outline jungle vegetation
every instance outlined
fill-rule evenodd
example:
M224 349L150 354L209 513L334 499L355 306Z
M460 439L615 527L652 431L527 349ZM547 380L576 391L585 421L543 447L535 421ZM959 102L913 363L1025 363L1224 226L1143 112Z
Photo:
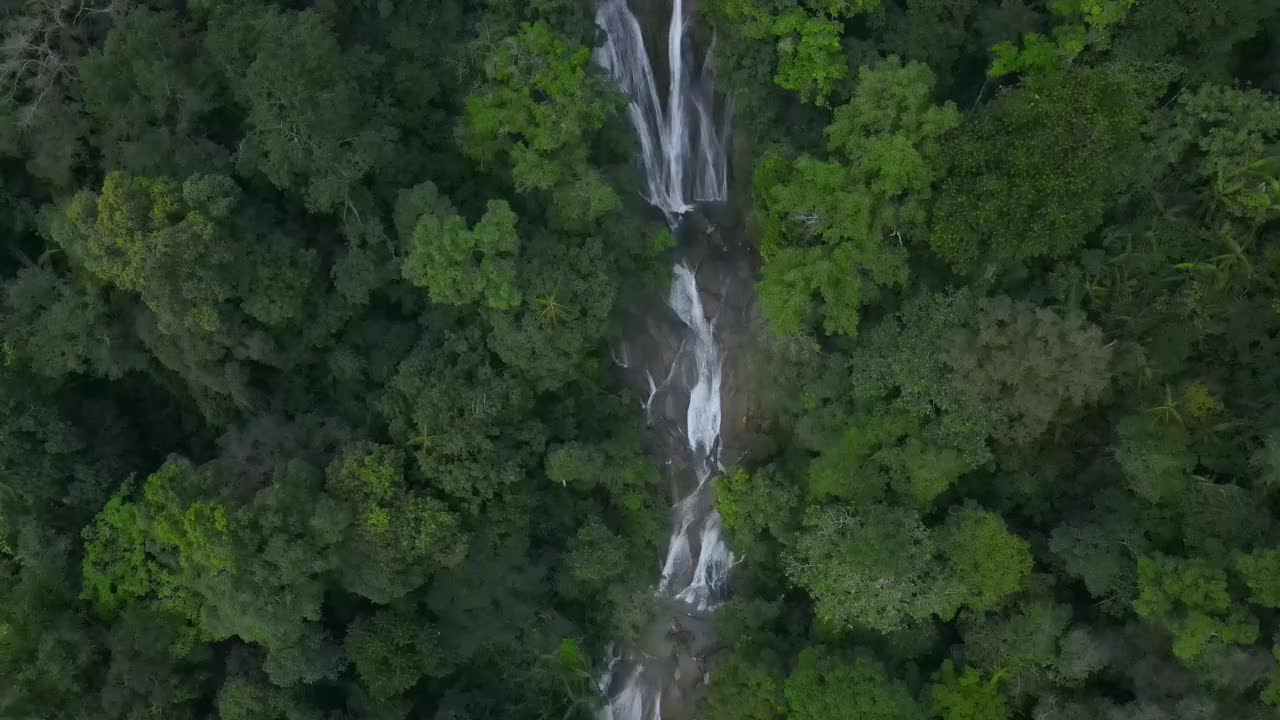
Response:
M0 15L0 718L111 720L555 719L593 716L604 648L646 624L670 505L649 454L638 404L607 370L625 307L663 290L672 235L642 198L624 100L589 58L597 37L590 0L4 0ZM1250 720L1280 713L1280 81L1280 0L701 0L698 23L715 34L719 85L737 103L736 175L747 232L763 263L756 291L764 320L756 343L759 451L717 481L717 502L738 555L735 600L717 611L722 642L704 715L713 720Z

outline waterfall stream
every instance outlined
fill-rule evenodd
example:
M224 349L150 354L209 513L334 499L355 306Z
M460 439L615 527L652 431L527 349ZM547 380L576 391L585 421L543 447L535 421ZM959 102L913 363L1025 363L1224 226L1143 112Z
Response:
M681 218L701 202L725 201L728 193L727 142L731 105L724 105L720 125L715 122L717 108L709 51L696 78L690 71L695 54L686 0L673 0L666 40L668 77L666 104L660 103L658 85L639 21L624 0L600 0L596 20L603 33L603 42L595 49L594 60L612 76L629 99L627 113L639 142L639 159L644 171L646 200L663 212L672 227L679 229ZM723 601L734 556L723 540L721 518L713 507L712 478L721 470L722 374L725 357L717 340L715 319L708 316L700 293L696 269L683 260L676 262L666 308L679 321L682 337L669 367L644 368L646 421L654 423L654 399L669 389L687 392L683 447L673 446L673 456L692 469L695 486L672 507L672 531L658 583L659 598L672 605L671 627L701 619ZM660 720L682 678L681 667L701 668L701 658L692 650L683 655L668 642L652 642L650 646L632 648L613 661L600 684L608 702L601 713L602 720ZM665 623L655 631L664 641L669 634Z
M727 155L725 149L732 108L726 106L720 126L715 123L715 99L709 52L704 59L696 82L688 69L693 50L684 0L674 0L667 36L667 59L670 72L665 106L659 101L658 84L644 42L641 25L624 0L601 0L595 19L605 37L594 53L595 61L611 75L629 99L627 112L640 144L640 159L645 170L647 200L665 213L672 224L696 202L724 200L727 196Z

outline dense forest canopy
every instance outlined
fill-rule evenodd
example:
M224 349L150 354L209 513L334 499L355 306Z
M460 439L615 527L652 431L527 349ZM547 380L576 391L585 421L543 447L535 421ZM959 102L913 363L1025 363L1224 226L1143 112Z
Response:
M0 274L0 718L292 720L592 717L609 641L635 637L650 617L670 502L649 453L639 405L609 371L625 308L663 291L673 234L644 201L624 99L590 57L598 38L591 0L5 0L0 3ZM1280 64L1280 0L701 0L694 9L724 92L736 102L735 199L761 263L751 385L759 447L717 481L717 503L737 554L736 599L716 613L722 642L703 715L714 720L1119 720L1259 720L1280 713Z

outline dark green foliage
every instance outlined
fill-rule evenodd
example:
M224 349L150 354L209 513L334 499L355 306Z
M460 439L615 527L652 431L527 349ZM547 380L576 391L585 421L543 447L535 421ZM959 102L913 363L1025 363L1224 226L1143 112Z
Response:
M93 506L101 507L112 492L112 462L93 462L93 452L89 441L92 435L76 425L54 402L35 391L30 380L15 374L0 384L0 486L3 503L0 508L0 548L16 543L20 533L34 529L55 528L73 538L94 513Z
M889 677L878 662L864 657L847 660L821 648L808 648L800 653L797 666L786 680L785 689L789 718L800 720L834 720L850 715L871 720L915 720L926 716L905 687Z
M543 450L544 431L531 412L532 390L514 378L509 370L491 361L475 337L453 337L434 351L420 345L401 363L388 385L382 408L394 440L410 451L424 474L443 491L474 508L520 480L524 470L532 466Z
M610 283L612 258L605 244L618 238L580 237L570 246L542 234L529 242L521 264L519 293L524 302L506 311L492 310L486 314L493 328L488 346L506 363L540 390L554 390L578 377L594 360L588 356L610 332L609 319L619 292Z
M358 619L349 626L344 646L363 683L376 698L389 698L411 688L423 674L442 674L445 664L438 648L438 631L433 628L418 626L421 621L412 614L378 609L373 615Z
M880 290L905 285L908 277L903 239L921 231L932 186L940 164L938 138L959 121L954 105L930 105L933 75L924 64L904 65L894 56L880 65L861 69L853 99L835 110L834 121L825 129L830 160L820 161L806 155L790 162L775 154L763 158L755 175L756 216L763 230L761 251L766 261L759 289L761 304L776 332L791 333L807 329L814 319L811 298L816 295L823 301L818 312L824 332L856 335L861 306L873 302Z
M1050 309L1014 302L1004 297L979 302L975 327L951 333L943 359L966 401L978 407L987 407L1000 419L991 434L996 441L1017 444L1032 443L1056 422L1067 422L1073 414L1097 401L1108 387L1111 350L1104 344L1101 331L1076 314L1063 317Z
M125 309L118 302L113 309L109 294L79 285L51 270L39 267L22 269L6 288L5 307L6 326L4 332L8 361L29 366L33 372L53 378L79 374L117 379L129 371L144 368L146 360L125 325L112 313Z
M906 0L906 2L887 6L885 41L890 51L910 60L925 63L938 75L940 87L953 87L964 79L965 64L971 64L974 51L983 52L993 39L987 26L975 26L981 12L988 14L997 9L977 0Z
M298 192L312 211L332 212L349 202L359 183L392 153L396 132L377 118L377 97L368 93L378 60L364 47L343 48L329 21L318 10L286 14L275 8L222 10L210 25L206 51L245 115L246 133L237 162L242 170L260 173L279 189Z
M945 660L937 680L929 689L930 716L944 720L1006 720L1009 716L1009 711L1003 698L998 691L999 674L989 680L970 667L959 673L951 660Z
M1116 457L1127 483L1135 495L1151 502L1170 502L1178 500L1188 489L1197 459L1188 446L1185 432L1175 424L1170 426L1150 417L1134 416L1119 423Z
M1132 57L1140 61L1172 64L1195 80L1204 79L1220 82L1227 80L1239 69L1241 46L1255 37L1266 23L1273 22L1280 13L1280 6L1273 0L1245 1L1237 0L1203 3L1192 0L1151 0L1136 3L1117 41L1117 53L1123 57Z
M1007 597L1023 589L1026 579L1032 568L1032 559L1029 544L1009 531L1000 516L972 506L964 506L953 510L940 530L939 541L948 566L961 588L965 605L979 611L997 609Z
M732 654L718 665L716 681L709 690L707 717L711 720L776 720L787 716L783 693L783 679L778 669L766 661L754 662L741 654Z
M1114 494L1103 496L1088 516L1071 520L1054 529L1049 538L1049 547L1064 573L1082 581L1088 593L1113 611L1126 609L1136 593L1137 580L1136 557L1149 548L1150 542L1140 526L1130 522L1130 516L1141 516L1138 504L1146 501Z
M1009 681L1008 689L1017 696L1032 690L1057 658L1059 640L1071 621L1071 608L1045 599L1029 599L1014 606L1006 614L967 614L961 620L961 629L964 640L963 657L966 663L989 675L1001 674Z
M899 314L889 318L869 333L850 357L851 396L854 406L867 402L887 402L894 410L889 417L902 413L921 422L923 439L930 445L940 446L935 452L954 449L963 461L946 463L962 472L990 459L987 439L995 425L1000 408L972 403L967 389L956 383L944 360L949 338L976 314L976 299L966 291L952 294L923 295L908 302Z
M230 165L227 151L205 136L204 124L217 106L210 63L200 54L192 64L185 61L195 53L189 28L171 12L158 12L139 5L117 23L101 49L93 51L79 63L84 90L85 109L94 122L97 141L104 153L104 167L124 170L138 175L183 178L198 172L215 172Z
M757 253L756 307L738 306L746 276L703 288L722 346L726 472L710 480L734 560L730 602L715 611L701 664L684 659L671 693L709 676L704 705L663 709L712 720L1262 720L1280 706L1276 611L1280 606L1280 124L1278 0L704 0L685 2L695 59L716 42L707 71L733 109L730 201L672 233L641 200L626 102L591 58L599 39L592 1L13 0L0 6L0 718L64 720L565 720L596 717L610 642L649 652L662 665L687 628L654 586L671 518L668 476L609 352L665 282L671 257ZM634 1L665 92L665 4Z
M22 716L49 713L70 717L84 709L96 688L94 680L102 654L102 629L89 624L74 608L74 565L68 541L38 531L30 527L17 538L9 539L0 565L3 581L0 609L0 622L6 631L0 646L0 667L7 681L0 688L0 711L7 715Z
M626 208L614 184L618 154L602 137L622 105L590 60L591 12L573 3L321 3L307 9L275 3L73 3L16 2L0 9L1 151L5 168L0 223L9 234L0 325L4 378L0 385L0 601L0 716L65 718L404 718L467 705L476 716L561 717L593 708L597 659L607 639L636 635L649 623L649 566L665 533L666 497L632 424L640 421L599 372L622 286L654 276L657 227ZM584 486L547 448L598 452L599 472Z
M1077 70L1051 80L1029 80L1021 86L1007 90L952 135L948 144L946 177L940 189L934 230L928 241L936 253L957 269L966 270L981 261L1005 262L1064 257L1078 250L1103 221L1104 213L1129 180L1129 172L1138 156L1141 125L1145 118L1144 101L1125 77L1098 70Z
M206 646L188 650L182 646L182 626L175 618L134 606L114 625L105 645L111 659L105 675L101 703L106 717L129 718L164 712L165 717L197 717L199 706L208 695L213 677L208 665L214 653Z
M292 364L281 346L297 341L316 280L312 274L319 258L288 228L254 227L255 215L236 182L222 175L194 175L182 183L113 172L106 177L101 192L83 191L70 200L63 217L55 218L50 232L86 291L88 303L109 289L124 294L100 312L137 314L135 333L161 366L188 382L191 395L211 417L224 417L230 407L249 408L258 400L246 379L251 363L280 368ZM132 365L128 356L117 361L109 356L91 368L112 376ZM130 353L130 339L122 338L124 347L116 351L107 333L105 353Z
M580 529L570 545L570 555L568 559L568 582L574 594L594 594L607 587L627 570L627 549L624 541L597 520L591 520Z
M736 548L745 551L741 597L721 612L733 655L723 663L731 686L714 695L714 713L772 717L778 660L793 673L785 685L788 717L870 717L902 710L895 700L863 708L851 657L878 657L919 705L905 713L955 720L1269 717L1274 703L1275 493L1279 453L1280 253L1274 248L1280 189L1273 53L1280 7L1273 2L904 0L869 8L809 1L719 0L704 10L726 47L727 81L748 108L743 133L755 151L751 214L763 261L758 300L774 338L762 341L751 362L770 441L750 466L720 479L718 502Z
M910 623L927 620L933 614L947 619L956 611L955 593L938 557L939 549L932 535L915 513L884 506L870 506L858 512L841 507L824 507L806 520L806 527L797 535L794 554L788 561L788 576L815 599L815 616L837 626L860 626L886 632L899 629Z
M347 448L329 467L327 485L329 493L343 504L340 511L352 519L352 538L341 564L343 583L350 590L377 602L385 603L398 598L420 586L434 569L453 567L464 560L466 540L459 518L440 499L408 489L404 475L405 457L399 449L369 444L357 444Z
M1140 558L1138 565L1139 596L1134 603L1135 611L1146 620L1166 629L1173 637L1173 653L1182 660L1192 660L1204 653L1214 643L1252 643L1258 636L1257 620L1236 605L1228 590L1226 573L1201 560L1185 560L1163 556Z

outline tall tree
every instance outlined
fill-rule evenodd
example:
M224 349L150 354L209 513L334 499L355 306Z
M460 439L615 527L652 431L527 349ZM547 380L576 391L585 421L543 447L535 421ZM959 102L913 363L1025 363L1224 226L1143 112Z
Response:
M853 98L835 111L834 121L825 130L830 159L824 162L805 155L791 161L775 154L762 159L755 176L756 216L763 226L762 253L766 262L759 288L763 308L776 332L786 335L807 328L816 318L810 298L819 295L823 301L816 312L825 333L855 335L861 306L875 301L880 290L906 286L908 275L904 239L922 233L932 186L940 164L938 138L959 121L954 105L931 105L934 77L926 66L891 57L878 65L861 69Z
M948 145L946 179L940 184L934 229L928 241L935 252L958 270L966 271L981 263L1002 263L1064 257L1078 250L1101 224L1106 210L1123 190L1136 163L1142 125L1147 116L1146 101L1134 88L1134 81L1096 69L1078 69L1051 80L1031 78L1018 87L1009 88L958 129Z

